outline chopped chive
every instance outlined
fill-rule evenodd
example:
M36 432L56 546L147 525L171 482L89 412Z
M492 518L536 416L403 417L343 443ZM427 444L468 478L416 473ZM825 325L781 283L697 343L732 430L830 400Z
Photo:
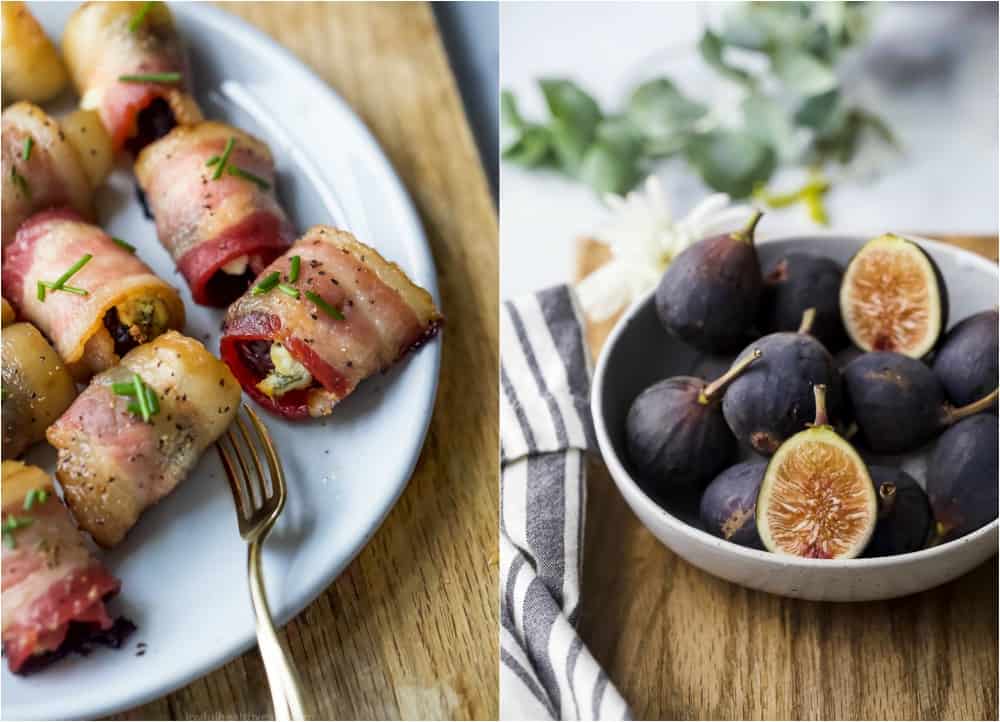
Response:
M279 283L276 288L283 293L294 298L299 298L299 290L285 283Z
M288 276L288 282L293 283L297 281L299 276L301 260L300 256L296 255L291 258L291 264Z
M270 188L270 184L264 179L248 171L236 166L229 166L225 171L230 175L239 177L254 183L263 190L267 190Z
M89 295L87 291L77 287L66 285L57 288L52 284L45 284L50 290L61 291L73 294L73 295L84 296Z
M141 416L145 422L149 422L150 418L150 413L144 391L143 382L140 376L137 373L133 375L133 381L136 397L138 403Z
M212 166L216 164L220 161L220 156L214 155L207 160L205 164L207 166Z
M150 1L148 2L144 2L141 8L134 14L129 23L128 28L130 33L135 33L142 24L150 10L152 9L154 2Z
M118 76L118 82L135 83L149 83L176 84L181 81L181 73L177 72L165 72L161 73L137 74L129 74Z
M44 301L46 297L46 287L43 281L37 281L37 299L40 301Z
M113 392L118 395L131 396L135 396L135 385L131 382L114 382L112 385Z
M274 271L261 280L253 289L252 294L255 295L261 295L273 289L280 282L280 272Z
M132 253L136 253L136 247L127 242L122 239L116 237L112 237L112 241L117 245Z
M230 137L227 141L226 145L218 163L216 164L214 172L212 176L212 180L216 180L220 178L224 169L227 164L235 143L235 137Z
M27 162L30 158L32 150L34 145L34 141L32 136L28 136L25 140L22 155L22 159Z
M3 541L4 545L10 549L16 549L16 541L12 532L5 529L3 531Z
M312 302L329 316L337 320L345 320L345 318L341 311L327 302L323 298L313 291L306 291L305 294L306 298Z
M134 402L130 402L127 407L127 410L137 416L141 416L142 412L141 408L138 403Z
M54 282L52 287L54 290L58 290L62 288L70 278L80 270L93 258L92 254L86 254L76 262Z
M11 166L11 179L25 197L30 198L31 194L27 179L18 172L15 166Z
M16 547L16 540L14 536L14 532L19 529L30 526L35 520L31 517L17 517L11 514L3 523L2 528L3 542L7 547L12 549Z
M29 490L24 499L23 504L23 510L28 511L33 507L36 502L40 504L45 503L48 498L48 493L45 489L39 488L34 488Z
M147 404L150 410L150 414L153 415L157 414L160 410L158 398L154 390L147 383L144 387L146 396Z

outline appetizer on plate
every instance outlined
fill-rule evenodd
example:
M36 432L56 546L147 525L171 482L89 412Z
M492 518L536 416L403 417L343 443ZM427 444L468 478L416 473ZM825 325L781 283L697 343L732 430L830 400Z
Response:
M64 412L76 396L76 385L59 356L37 329L29 323L19 323L4 327L2 334L2 456L6 459L18 456L31 445L44 439L46 428Z
M257 275L289 246L294 238L294 230L274 195L275 165L267 145L250 135L223 123L205 121L195 125L178 127L142 151L135 165L135 172L155 220L160 241L170 252L189 285L196 303L224 308L243 293Z
M325 416L365 378L387 368L436 334L443 321L429 293L413 283L397 265L387 261L373 249L357 241L350 233L325 226L314 226L282 256L266 268L253 286L227 310L221 342L221 354L246 392L265 408L289 419Z
M23 2L5 1L2 5L2 78L3 93L6 101L28 100L34 102L44 102L53 98L61 92L68 80L66 69L55 47L42 28Z
M69 408L47 431L47 439L58 451L56 474L67 502L81 528L87 531L103 548L119 544L144 510L171 492L186 477L208 446L212 445L231 424L240 402L240 387L228 369L198 341L170 331L124 355L119 364L97 375Z
M188 90L188 77L184 51L169 8L163 2L88 2L80 6L67 22L62 41L64 56L83 108L97 110L109 134L115 151L125 149L135 155L147 144L166 134L173 126L195 122L201 119L201 112Z
M91 375L113 366L129 350L158 336L168 329L184 328L185 310L176 289L157 277L126 242L112 238L99 228L85 222L73 210L61 209L36 214L22 225L13 241L4 248L2 274L4 293L22 318L35 324L54 344L74 378L84 381Z
M7 459L2 464L2 515L3 537L2 566L2 643L10 670L16 673L28 671L31 666L57 654L66 642L72 626L94 631L111 629L113 623L103 603L120 590L120 583L91 552L56 494L49 476L39 468Z
M7 244L24 221L35 212L53 207L70 206L87 218L93 218L92 199L94 192L110 171L112 160L110 141L97 115L91 111L78 110L57 121L36 105L26 102L19 102L4 110L0 119L2 130L2 181L3 245Z

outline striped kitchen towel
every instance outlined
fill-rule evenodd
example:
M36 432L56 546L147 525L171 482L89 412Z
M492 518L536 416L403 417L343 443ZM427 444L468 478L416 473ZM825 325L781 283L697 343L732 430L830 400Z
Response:
M589 406L590 364L577 303L570 287L560 286L504 303L501 315L501 476L500 593L501 597L500 664L500 719L626 719L630 717L628 706L584 645L575 628L579 609L585 503L585 451L595 445Z

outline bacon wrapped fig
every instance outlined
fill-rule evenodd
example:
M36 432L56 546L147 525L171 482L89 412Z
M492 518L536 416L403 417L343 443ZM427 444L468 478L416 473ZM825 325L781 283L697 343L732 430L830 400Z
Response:
M56 352L37 329L29 323L18 323L2 329L2 458L16 457L31 445L44 439L46 428L64 412L76 396L76 385Z
M68 80L66 69L55 47L24 3L8 0L2 3L2 70L2 84L5 101L24 100L35 102L44 102L53 98L61 92Z
M74 378L81 380L112 365L129 350L156 337L168 329L182 328L185 321L184 309L177 291L158 277L128 248L122 246L97 227L86 223L71 209L44 211L28 219L3 251L2 277L4 292L22 318L34 324L51 340Z
M88 2L79 7L67 22L62 41L63 51L71 76L81 98L81 108L97 110L110 136L115 152L125 149L135 155L146 145L167 133L172 127L201 120L201 113L195 101L187 92L187 68L183 48L170 11L165 3L129 2Z
M2 571L2 638L4 652L11 672L25 672L30 663L57 652L67 639L71 625L86 627L94 631L111 629L113 623L103 603L120 590L120 584L92 554L65 507L59 501L49 476L39 468L8 460L2 462L3 534Z
M365 378L385 369L435 335L443 321L428 292L414 284L396 264L387 261L373 249L357 241L350 233L325 226L315 226L263 272L254 286L227 310L221 342L221 354L246 392L266 409L290 419L325 416Z
M171 331L123 356L120 364L97 375L64 414L47 431L47 440L58 450L57 475L67 503L77 521L103 547L112 547L122 540L143 511L171 492L188 474L206 449L222 435L234 418L240 402L240 387L227 367L206 350L200 342Z
M294 231L276 198L274 190L275 168L269 149L263 142L233 127L218 122L202 122L195 125L179 127L143 150L135 165L135 173L154 217L161 242L169 250L191 289L194 300L201 305L225 307L243 293L261 270L288 248L294 238Z
M32 103L18 102L2 112L2 174L3 244L11 240L22 222L35 212L53 207L70 206L87 218L93 218L92 203L93 193L109 172L112 161L110 141L96 114L90 111L77 111L57 121Z

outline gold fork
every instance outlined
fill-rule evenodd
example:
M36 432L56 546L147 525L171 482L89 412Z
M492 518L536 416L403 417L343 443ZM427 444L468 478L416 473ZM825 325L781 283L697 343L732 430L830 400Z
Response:
M247 404L241 404L253 427L252 433L239 410L225 437L230 449L220 440L216 443L231 489L236 507L240 535L248 544L248 576L259 647L271 692L276 720L305 720L296 671L277 634L267 600L262 573L261 552L266 539L284 507L287 495L287 487L281 463L268 431L256 413ZM258 447L262 447L270 474L265 476ZM248 455L256 473L252 473L246 459ZM234 433L233 426L240 434Z

